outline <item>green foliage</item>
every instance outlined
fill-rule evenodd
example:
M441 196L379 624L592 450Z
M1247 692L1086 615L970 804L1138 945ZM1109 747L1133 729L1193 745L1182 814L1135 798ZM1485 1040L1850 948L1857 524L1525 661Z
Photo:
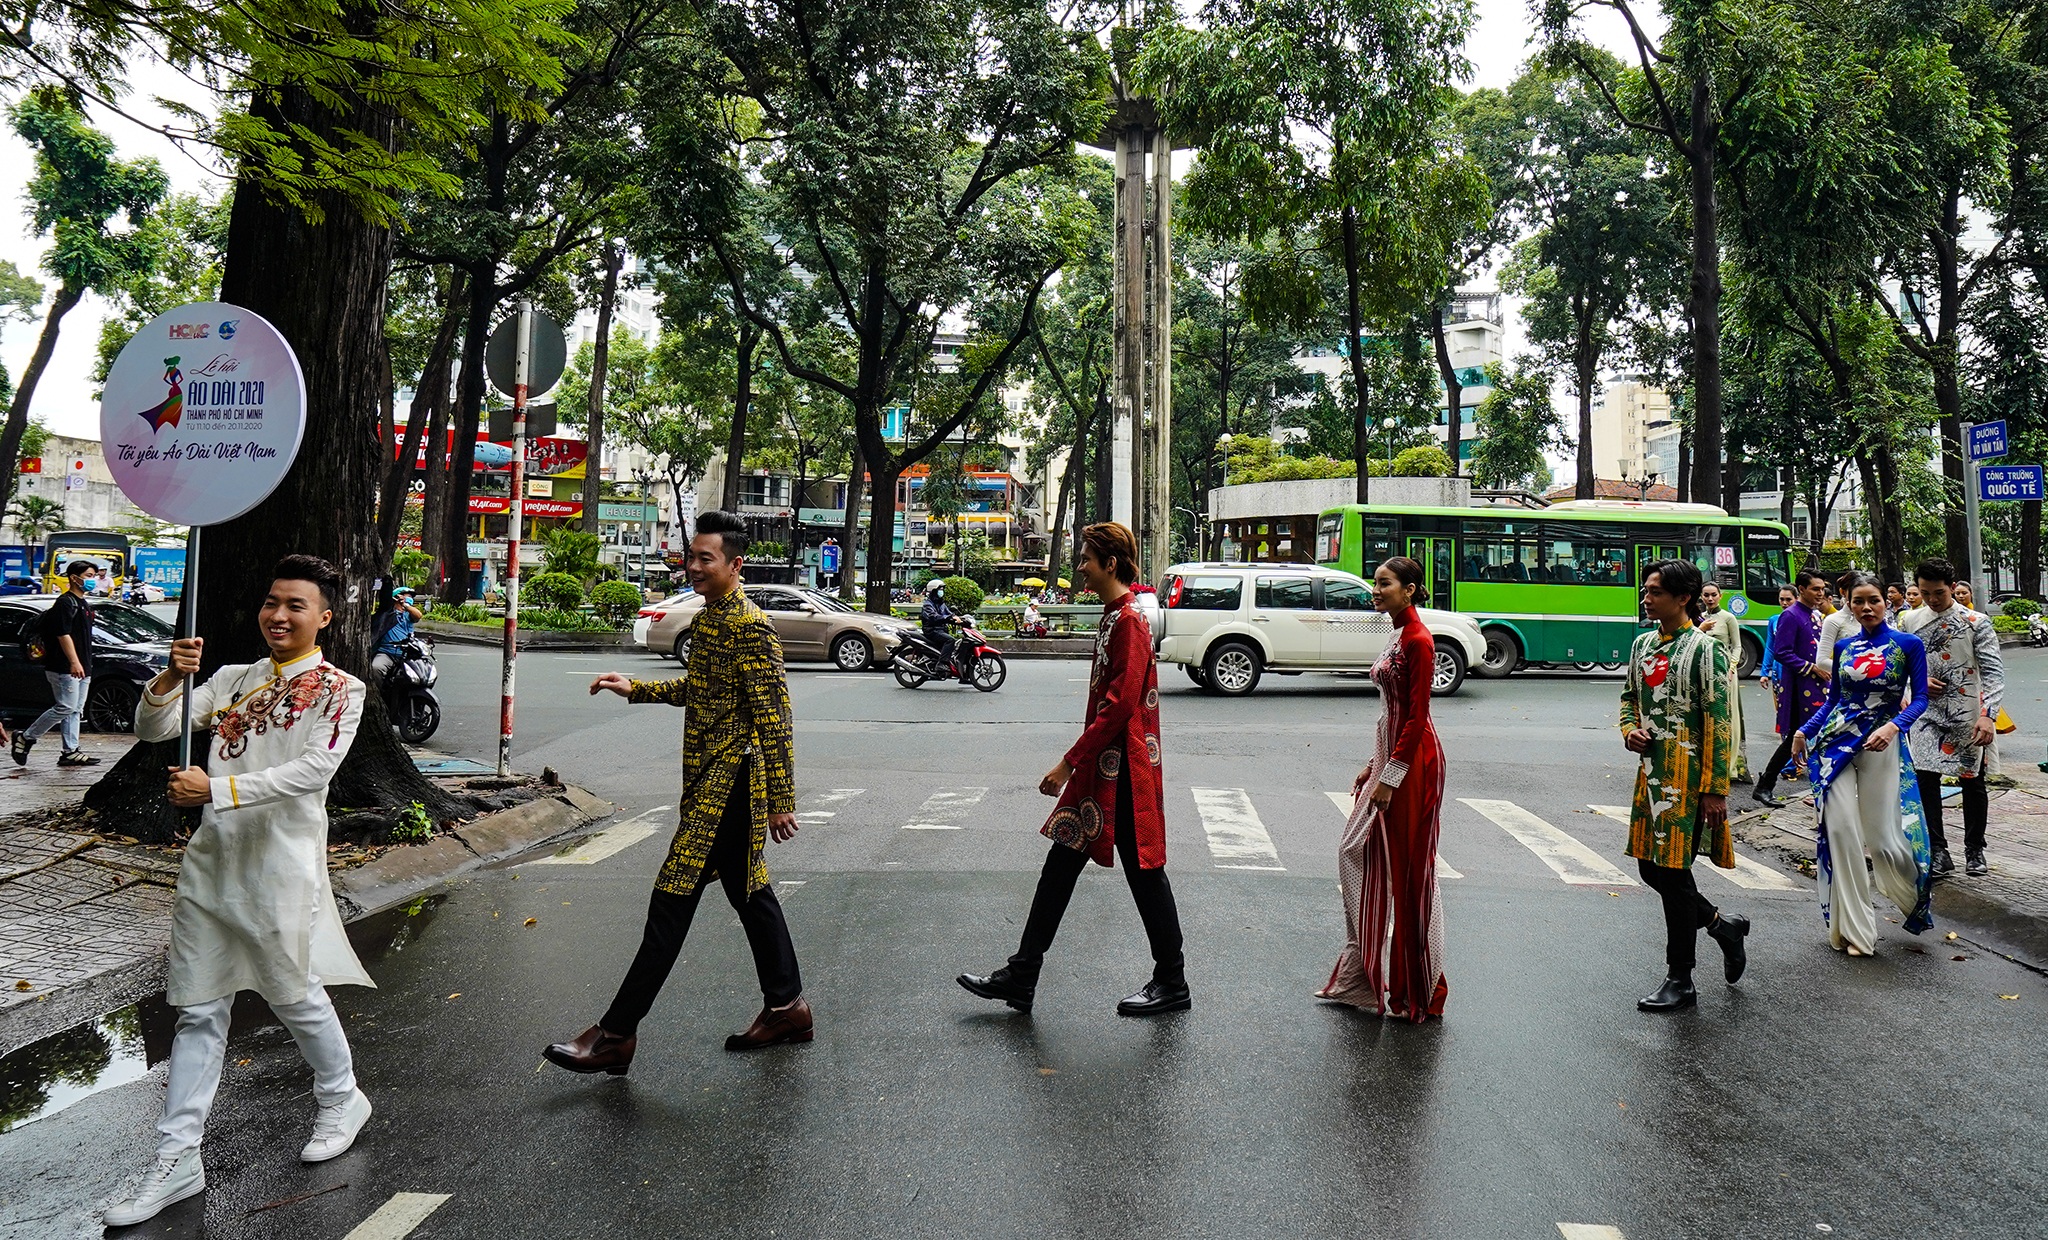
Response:
M520 628L542 631L571 632L615 632L614 626L600 617L583 611L554 608L522 609L519 619Z
M23 496L13 501L7 511L7 519L29 542L36 542L49 534L65 529L64 509L62 503L37 496Z
M2006 636L2024 634L2029 630L2025 618L2001 614L1992 616L1991 620L1995 633Z
M43 299L45 288L41 282L21 272L12 261L0 260L0 324L14 321L32 322Z
M1446 450L1434 445L1424 445L1404 449L1393 459L1389 473L1393 476L1410 477L1449 477L1454 471L1452 462Z
M571 606L580 605L582 588L597 576L600 565L601 541L598 535L565 526L557 526L543 531L539 537L544 549L543 562L544 575L565 575L578 582L578 601Z
M444 603L435 602L427 610L426 615L428 619L457 623L474 624L489 624L494 618L488 609L480 603L471 602L452 607Z
M965 576L950 576L943 579L943 592L949 606L959 612L971 614L980 607L985 598L983 587Z
M431 816L422 802L416 800L398 811L388 832L390 840L396 843L407 844L422 843L432 837L434 826Z
M401 548L392 555L392 571L397 580L416 589L424 587L433 559L431 555L419 549Z
M126 162L113 158L113 140L89 125L84 115L61 90L49 88L34 90L8 111L14 131L36 151L36 168L26 187L33 232L52 235L53 246L44 259L43 268L67 290L105 289L134 274L148 271L158 259L154 239L143 225L169 188L160 165L150 157ZM124 227L111 227L118 216Z
M639 587L625 581L613 580L600 583L590 593L591 608L597 615L615 628L625 628L631 625L644 601Z
M1471 461L1474 484L1482 488L1536 490L1547 484L1551 473L1545 454L1566 444L1563 418L1552 398L1552 378L1534 358L1523 356L1512 372L1497 364L1488 367L1490 392L1477 408L1475 418L1475 444Z
M577 576L565 572L550 570L542 573L522 583L522 594L543 610L572 611L581 607L585 600L585 586ZM527 623L526 618L522 615L522 623Z
M103 382L109 369L135 331L161 313L182 304L217 299L227 244L227 226L232 207L232 190L212 196L178 193L168 195L137 229L141 240L156 256L147 268L127 271L100 291L114 310L101 323L93 374L94 382Z
M2023 621L2028 617L2042 612L2041 604L2029 598L2016 598L2005 601L2000 611L2003 616Z
M750 542L746 556L748 560L765 563L786 561L788 554L787 545L779 541L767 540Z
M1227 485L1351 476L1356 476L1356 463L1320 455L1302 458L1285 455L1269 437L1237 434L1230 437L1226 457ZM1384 472L1383 463L1373 462L1375 474Z

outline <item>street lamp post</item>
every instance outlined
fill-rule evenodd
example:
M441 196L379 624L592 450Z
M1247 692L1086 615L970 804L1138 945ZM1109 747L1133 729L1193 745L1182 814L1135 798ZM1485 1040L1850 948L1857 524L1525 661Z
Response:
M1648 489L1655 485L1661 476L1662 459L1658 454L1652 453L1643 458L1632 475L1627 462L1622 463L1623 482L1639 490L1639 502L1646 502Z
M1389 463L1389 472L1391 472L1391 467L1394 456L1394 433L1399 424L1396 418L1389 416L1382 419L1382 428L1387 432L1387 459Z
M653 479L652 473L644 469L635 469L634 476L640 488L640 556L641 586L644 594L648 584L646 557L647 547L650 540L653 523L647 519L650 493Z

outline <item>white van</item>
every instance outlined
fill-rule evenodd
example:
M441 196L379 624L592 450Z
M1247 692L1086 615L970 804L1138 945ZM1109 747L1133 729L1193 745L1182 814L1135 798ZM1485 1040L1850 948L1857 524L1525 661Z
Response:
M1267 669L1279 673L1368 671L1393 633L1390 619L1374 608L1370 584L1346 572L1311 564L1213 562L1178 564L1167 570L1160 596L1164 605L1158 656L1161 662L1180 663L1196 686L1231 697L1251 693ZM1481 659L1486 645L1477 623L1464 615L1423 607L1419 611L1437 646L1432 691L1437 697L1457 693L1470 666Z

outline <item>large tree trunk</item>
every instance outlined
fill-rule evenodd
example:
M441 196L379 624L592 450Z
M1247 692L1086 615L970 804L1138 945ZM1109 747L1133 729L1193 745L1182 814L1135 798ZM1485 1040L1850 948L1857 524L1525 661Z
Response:
M1779 516L1780 522L1789 530L1793 522L1794 494L1794 474L1791 465L1780 466L1779 475L1780 495Z
M1690 426L1681 425L1679 437L1679 460L1677 470L1677 486L1679 502L1689 502L1693 494L1692 486L1693 478L1691 467L1692 457Z
M1959 377L1958 334L1961 305L1960 240L1962 233L1958 188L1951 186L1943 205L1942 219L1928 232L1936 264L1937 296L1934 339L1927 341L1935 401L1939 414L1941 464L1945 490L1944 527L1947 555L1963 579L1981 580L1983 566L1971 563L1968 521L1964 502L1967 477L1962 439L1963 396Z
M391 235L337 195L323 195L324 221L313 225L297 210L271 201L253 181L238 185L230 220L220 300L248 308L273 323L297 351L307 391L304 439L290 472L268 499L240 518L205 529L199 573L185 584L206 649L202 677L224 665L257 661L268 654L256 623L270 565L289 553L322 555L342 569L346 587L321 646L334 663L369 683L370 581L380 572L381 544L371 514L384 470L376 426ZM367 691L359 733L331 786L330 799L356 808L395 808L420 800L437 820L467 815L472 808L422 777L388 725L379 694ZM178 824L163 792L162 762L121 762L93 789L88 804L140 839L167 842ZM279 130L305 129L335 141L338 117L302 89L287 87L255 106ZM346 120L350 128L393 140L396 121L383 110L360 104Z
M449 435L448 430L451 399L444 374L444 381L429 407L426 436L427 454L422 501L421 547L433 555L442 526L449 488L447 463ZM430 581L432 594L439 596L446 586L446 571L437 555ZM459 568L466 572L466 559Z
M890 596L893 577L893 547L897 484L901 467L891 457L870 466L872 477L870 495L870 526L867 544L867 578L865 610L882 615L890 614Z
M1575 344L1575 375L1578 439L1576 461L1577 476L1574 493L1575 499L1586 500L1597 498L1597 467L1594 459L1592 421L1592 387L1597 378L1598 350L1592 335L1590 314L1582 311L1578 314L1577 337Z
M15 477L20 446L26 431L32 398L56 345L62 320L81 298L84 290L65 283L55 294L33 353L24 368L7 414L4 431L0 431L0 477L12 481Z
M604 400L612 319L624 254L621 245L607 238L604 246L605 276L598 311L586 415L587 454L583 492L585 532L599 533L604 437Z
M741 320L736 342L735 395L726 453L726 465L720 505L725 511L736 512L739 506L740 482L750 407L755 358L761 333L750 321Z
M1721 292L1715 176L1718 127L1712 95L1712 75L1695 72L1690 99L1691 132L1692 252L1688 305L1691 327L1694 393L1691 496L1697 498L1717 495L1723 457L1722 383L1720 369L1720 304Z
M1358 504L1368 504L1370 491L1369 468L1371 434L1367 379L1363 355L1363 326L1359 286L1360 264L1357 216L1355 208L1347 206L1342 214L1342 244L1346 281L1346 351L1353 381L1353 400L1354 458L1357 469L1355 499Z
M433 411L445 407L456 335L463 321L465 273L454 269L443 297L444 313L415 390L405 431L386 472L378 509L379 533L387 566L393 554L422 442L428 443L428 475L440 469L439 442L425 439ZM422 523L422 547L429 545L432 527Z
M1908 581L1905 563L1902 502L1899 495L1898 466L1887 446L1881 445L1857 452L1855 458L1863 486L1874 549L1881 579L1888 581Z
M1446 328L1443 298L1439 298L1431 307L1430 324L1439 371L1445 388L1447 423L1447 450L1452 462L1454 477L1463 471L1460 456L1461 438L1462 386L1450 356Z
M1092 421L1096 434L1093 456L1094 495L1090 518L1093 523L1102 523L1111 520L1114 489L1113 485L1115 420L1108 395L1108 384L1106 380L1098 383ZM1077 517L1076 548L1080 546L1079 537L1081 524Z

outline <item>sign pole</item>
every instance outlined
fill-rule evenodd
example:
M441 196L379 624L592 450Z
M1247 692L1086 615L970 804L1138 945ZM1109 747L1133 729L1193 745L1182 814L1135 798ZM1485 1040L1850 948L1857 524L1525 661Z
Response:
M181 589L180 637L189 640L196 636L197 585L201 548L201 525L192 525L188 531L184 585ZM179 746L178 765L181 770L191 767L192 743L192 690L196 681L196 675L183 687L181 701L181 728Z
M531 346L532 302L522 298L518 306L513 405L513 453L510 472L512 494L506 578L506 612L503 630L503 652L501 686L501 723L498 752L498 776L510 777L510 748L513 733L516 661L516 638L519 601L521 532L523 527L526 442L526 414Z
M1985 591L1984 596L1988 603L1990 589L1988 581L1974 580L1982 567L1983 559L1979 492L1980 488L1980 461L1974 450L1966 453L1965 515L1968 532L1968 546L1969 564L1963 568L1963 575ZM1977 424L1963 423L1962 428L1965 443L1969 445Z

